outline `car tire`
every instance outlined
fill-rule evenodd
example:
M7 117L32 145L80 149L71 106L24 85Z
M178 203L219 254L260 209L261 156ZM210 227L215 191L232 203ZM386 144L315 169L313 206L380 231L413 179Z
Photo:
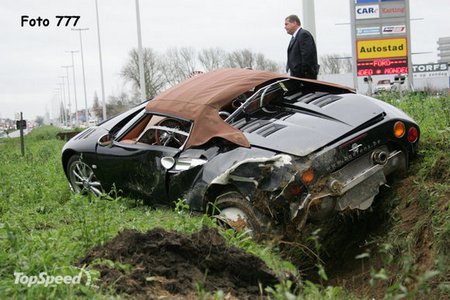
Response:
M68 161L66 170L69 181L70 186L73 192L77 193L86 194L90 192L98 196L103 195L104 191L101 184L97 179L91 167L87 164L83 162L78 154L75 154L70 157Z
M217 197L215 201L215 207L217 211L214 217L218 220L220 225L226 228L231 228L239 232L245 232L254 237L259 236L263 233L264 223L264 217L253 207L251 203L247 200L239 193L235 191L231 191L222 194Z

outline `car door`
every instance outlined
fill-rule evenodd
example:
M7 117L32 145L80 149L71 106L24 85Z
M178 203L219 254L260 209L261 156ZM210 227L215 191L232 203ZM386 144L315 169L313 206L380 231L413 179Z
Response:
M127 193L137 194L150 203L167 203L166 176L166 170L161 166L161 157L174 157L181 149L158 145L140 144L142 143L130 144L115 141L103 147L100 143L97 147L97 167L100 180L105 186L105 188L111 188L114 184L117 190L121 190Z

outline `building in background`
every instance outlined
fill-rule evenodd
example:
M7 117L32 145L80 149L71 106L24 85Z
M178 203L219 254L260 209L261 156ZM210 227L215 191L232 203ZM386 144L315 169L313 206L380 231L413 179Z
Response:
M438 44L438 48L437 48L439 52L438 55L439 59L438 60L439 63L446 63L450 64L450 37L442 37L438 39L437 44Z

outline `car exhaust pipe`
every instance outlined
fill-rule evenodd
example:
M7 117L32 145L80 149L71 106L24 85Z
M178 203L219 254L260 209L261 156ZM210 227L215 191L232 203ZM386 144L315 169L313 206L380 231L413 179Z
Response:
M376 164L378 164L383 165L387 163L388 159L388 154L384 151L374 151L372 154L372 161Z

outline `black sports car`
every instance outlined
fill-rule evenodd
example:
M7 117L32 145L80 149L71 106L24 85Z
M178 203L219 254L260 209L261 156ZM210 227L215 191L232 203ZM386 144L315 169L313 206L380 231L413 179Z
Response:
M296 78L269 72L240 69L222 69L193 77L167 90L155 98L101 124L87 129L70 140L62 150L62 164L72 189L76 192L90 191L99 195L114 185L123 192L137 195L149 203L171 205L178 199L185 199L192 210L213 213L232 228L250 230L254 233L282 232L289 229L300 230L308 219L322 220L335 211L364 210L370 207L381 186L385 184L387 175L405 170L417 151L419 138L419 127L411 118L397 108L376 99L356 94L351 88L318 81Z

